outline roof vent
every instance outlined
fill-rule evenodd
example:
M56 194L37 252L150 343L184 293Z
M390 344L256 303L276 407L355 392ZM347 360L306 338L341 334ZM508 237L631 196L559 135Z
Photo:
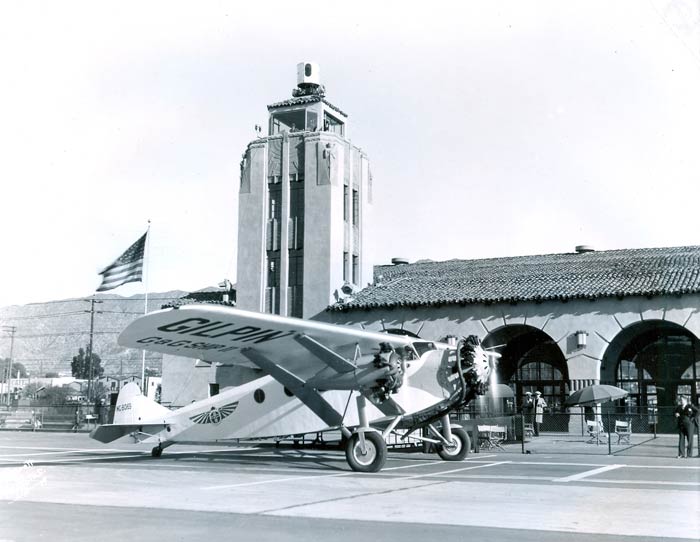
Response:
M594 247L593 247L589 245L579 245L575 247L575 252L580 254L584 253L593 252L595 251Z
M391 263L394 265L405 265L409 263L409 260L405 258L397 257L396 258L392 258Z

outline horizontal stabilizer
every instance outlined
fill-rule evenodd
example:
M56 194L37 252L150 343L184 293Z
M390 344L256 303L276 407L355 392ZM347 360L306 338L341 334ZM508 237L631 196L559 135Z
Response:
M131 433L136 432L150 434L155 434L166 428L166 424L132 425L128 425L107 424L98 427L91 432L89 436L93 439L105 443L109 443Z

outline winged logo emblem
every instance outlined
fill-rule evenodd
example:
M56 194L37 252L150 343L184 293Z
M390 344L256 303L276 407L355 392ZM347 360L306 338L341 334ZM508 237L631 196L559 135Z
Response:
M217 407L212 406L210 410L203 412L189 418L195 423L200 424L218 424L235 411L239 403L240 402L236 401L217 408Z

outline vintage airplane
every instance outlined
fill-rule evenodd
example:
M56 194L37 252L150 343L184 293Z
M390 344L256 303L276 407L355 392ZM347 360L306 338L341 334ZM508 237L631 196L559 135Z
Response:
M227 306L195 304L155 311L134 321L119 335L118 343L125 346L237 366L242 384L225 389L218 394L172 411L144 397L135 383L124 387L118 397L113 424L98 426L90 437L105 443L127 436L155 445L151 454L158 458L164 448L181 441L213 441L297 435L335 429L342 433L347 461L354 471L379 472L387 458L387 439L392 432L404 441L409 436L432 443L443 460L463 460L471 446L466 430L450 421L450 413L486 391L498 354L485 351L475 335L458 341L456 346L423 340L407 331L373 332L345 326L238 310Z

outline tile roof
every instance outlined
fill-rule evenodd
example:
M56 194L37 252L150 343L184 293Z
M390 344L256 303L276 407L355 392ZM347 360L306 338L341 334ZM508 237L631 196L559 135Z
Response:
M309 95L307 96L303 96L295 97L279 102L268 105L267 107L269 111L279 108L318 102L322 102L332 109L347 117L347 114L339 108L331 103L323 97L318 95Z
M432 261L403 265L386 265L374 267L375 283L360 291L343 303L332 305L329 310L336 311L407 306L411 307L432 305L513 302L539 302L547 300L592 299L609 297L648 296L695 293L700 292L700 246L632 249L466 260Z

